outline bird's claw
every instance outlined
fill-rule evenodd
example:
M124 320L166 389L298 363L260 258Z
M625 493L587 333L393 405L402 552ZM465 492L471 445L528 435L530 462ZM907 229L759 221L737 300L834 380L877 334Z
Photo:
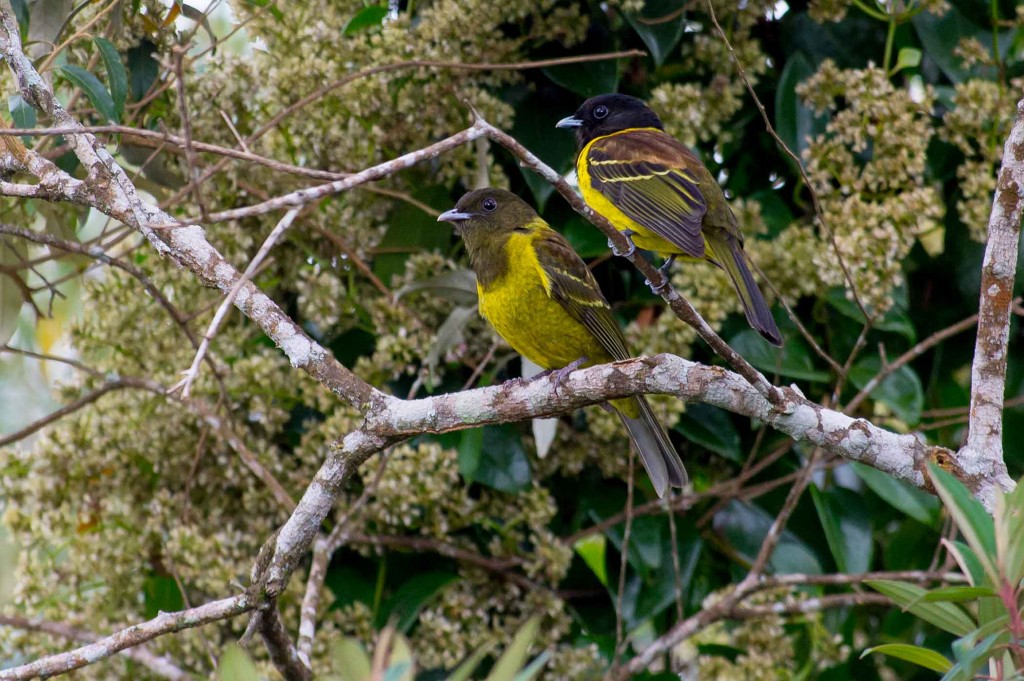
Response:
M619 251L616 247L612 239L609 238L608 245L614 256L630 258L636 251L636 247L631 237L635 232L631 230L627 229L620 232L625 238L629 246L628 250L624 252Z
M653 294L659 296L663 293L665 289L670 283L669 274L670 269L676 258L676 255L670 255L661 266L660 265L657 269L662 278L662 283L657 286L652 285L649 279L645 279L645 284L649 287Z
M550 375L554 377L555 393L557 396L559 388L564 380L566 379L571 372L577 369L589 359L585 356L579 358L562 368L557 370L550 371Z

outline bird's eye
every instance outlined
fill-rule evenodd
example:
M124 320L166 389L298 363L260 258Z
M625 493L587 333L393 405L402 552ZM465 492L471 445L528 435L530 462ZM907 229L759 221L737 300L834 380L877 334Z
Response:
M608 116L609 110L605 105L599 105L593 110L593 114L594 118L598 119L602 119Z
M496 210L497 206L497 201L492 198L486 198L482 203L483 209L487 212L492 212Z

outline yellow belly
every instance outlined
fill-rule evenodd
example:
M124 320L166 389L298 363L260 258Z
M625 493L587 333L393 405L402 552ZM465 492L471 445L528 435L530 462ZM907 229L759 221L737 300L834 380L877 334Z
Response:
M545 277L531 247L509 246L510 260L508 273L492 283L485 291L478 283L480 313L516 351L544 369L559 369L583 357L589 358L584 366L612 361L610 357L591 333L548 294ZM529 240L530 236L517 234L510 238Z
M633 232L631 239L638 248L654 252L663 257L674 254L685 260L700 260L684 255L679 247L631 219L593 187L585 162L592 141L579 152L576 165L578 182L584 201L596 212L606 219L619 231L629 230Z

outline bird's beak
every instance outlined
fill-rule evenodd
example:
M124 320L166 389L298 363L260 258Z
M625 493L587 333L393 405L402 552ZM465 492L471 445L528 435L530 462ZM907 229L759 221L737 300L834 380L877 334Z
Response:
M438 216L437 221L440 222L457 222L470 219L473 216L469 213L459 212L455 209L451 209Z
M560 120L555 127L558 128L578 128L583 125L583 121L578 118L574 116L570 116Z

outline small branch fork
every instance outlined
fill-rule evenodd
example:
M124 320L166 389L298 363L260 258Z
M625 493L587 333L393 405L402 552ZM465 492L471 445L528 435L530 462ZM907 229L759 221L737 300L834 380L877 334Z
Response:
M318 531L341 491L361 463L390 446L418 434L448 432L480 425L550 416L577 408L639 393L662 393L717 406L761 421L799 441L806 441L825 452L868 464L919 487L925 487L924 465L939 456L956 461L951 451L927 446L912 435L896 434L806 400L796 389L775 387L724 342L677 292L666 285L662 296L677 315L692 326L736 371L697 364L672 355L633 359L571 372L556 390L549 380L513 381L501 385L416 400L403 400L381 393L340 364L209 243L200 225L185 225L139 197L129 177L91 133L85 132L61 105L22 50L17 23L8 3L0 1L0 52L16 76L22 96L50 118L55 127L70 129L64 136L86 172L85 181L72 178L32 151L25 150L18 162L40 181L35 185L0 184L0 193L87 204L140 232L155 250L208 285L234 296L234 305L282 349L291 362L364 414L363 426L345 436L328 456L279 531L265 543L253 573L253 586L243 595L155 618L79 649L0 672L0 680L50 676L93 663L158 636L257 610L252 629L261 633L280 672L288 678L307 678L309 641L294 649L284 633L274 604L317 537ZM330 195L388 176L484 136L500 144L551 183L573 207L626 251L625 238L587 207L561 177L513 139L477 116L471 127L430 146L332 182L280 196L252 206L210 214L210 220L234 220L280 210L297 209ZM757 569L723 603L678 624L670 634L675 642L737 608L744 597L761 587L762 580ZM991 502L996 488L1012 486L1004 469L965 479L976 496ZM630 259L655 285L668 283L660 273L640 257ZM637 670L669 641L664 637L626 667ZM769 559L774 541L766 541L760 565ZM1021 158L1022 142L1006 158ZM1005 182L1006 196L1022 184ZM796 487L806 486L809 475L799 477ZM994 267L992 274L1005 279L1005 271ZM287 230L287 216L277 227Z

